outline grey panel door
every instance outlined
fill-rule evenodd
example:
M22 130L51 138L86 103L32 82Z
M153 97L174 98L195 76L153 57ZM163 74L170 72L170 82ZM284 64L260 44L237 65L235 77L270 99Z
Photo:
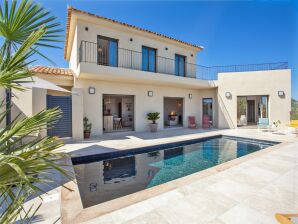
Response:
M56 107L59 107L62 112L62 116L59 120L54 126L54 127L48 130L48 135L50 136L67 137L71 137L72 135L72 103L71 96L55 96L47 95L47 107L48 109Z

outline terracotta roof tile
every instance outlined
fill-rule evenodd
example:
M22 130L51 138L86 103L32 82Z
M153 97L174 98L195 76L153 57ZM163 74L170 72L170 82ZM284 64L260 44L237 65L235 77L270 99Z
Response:
M94 14L74 8L69 6L67 12L66 32L65 39L64 58L66 58L67 50L69 35L70 24L72 13L72 12L76 12L87 15L91 16L111 22L121 25L141 31L156 35L160 37L166 38L183 44L202 50L204 48L201 46L185 42L162 34L158 33L142 28L132 25L131 25L121 22L108 18Z
M69 76L73 76L74 74L72 70L71 69L63 68L59 68L43 66L37 65L39 66L34 66L29 70L35 73L47 74L52 75L58 75Z

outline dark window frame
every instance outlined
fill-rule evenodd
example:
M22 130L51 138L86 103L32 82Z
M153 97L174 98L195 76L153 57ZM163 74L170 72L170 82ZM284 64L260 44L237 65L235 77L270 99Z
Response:
M109 60L107 64L100 64L99 61L99 54L98 50L99 46L99 39L101 39L109 41L115 41L117 45L117 51L116 62L116 66L112 66L114 67L118 67L119 65L119 40L114 38L109 37L100 35L97 35L97 64L99 65L110 66L109 62ZM109 59L109 54L107 57L108 61Z
M150 64L149 65L150 57L149 50L154 50L155 54L154 72L156 73L157 71L157 49L155 48L150 47L142 45L142 52L141 50L142 57L142 61L143 59L143 49L147 49L148 53L147 62L147 66L146 70L143 69L143 60L142 62L142 70L144 71L151 72L153 72L149 70Z
M186 67L187 61L186 63L187 57L187 56L175 53L175 60L174 58L175 64L175 75L178 76L182 77L186 77ZM179 58L183 57L184 59L184 63L183 76L181 76L180 71L180 61L181 59ZM178 57L178 74L176 74L176 57Z

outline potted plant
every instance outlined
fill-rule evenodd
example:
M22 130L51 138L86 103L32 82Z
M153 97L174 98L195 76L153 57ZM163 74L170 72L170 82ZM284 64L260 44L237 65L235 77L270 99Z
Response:
M150 121L152 121L152 123L150 123L150 131L152 132L156 132L157 130L158 124L156 123L156 119L157 121L160 117L159 115L161 114L158 112L152 112L147 114L147 119Z
M91 129L92 125L93 124L89 123L89 121L87 117L84 117L83 119L84 133L84 138L87 139L85 138L90 138Z
M277 127L282 123L280 122L282 121L278 120L274 122L273 123L273 128L275 129L279 128Z

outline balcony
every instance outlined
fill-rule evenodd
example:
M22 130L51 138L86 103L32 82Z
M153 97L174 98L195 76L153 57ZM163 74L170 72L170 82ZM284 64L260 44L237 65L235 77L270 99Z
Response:
M169 75L179 76L203 80L217 80L218 73L229 72L237 72L258 71L273 70L288 69L288 63L286 62L269 63L257 64L235 65L223 66L210 66L210 67L188 63L184 63L182 71L178 69L174 59L157 56L153 59L155 63L153 67L148 69L144 69L144 65L142 62L142 52L140 52L122 48L117 48L117 50L112 57L111 61L111 54L109 54L108 50L104 50L98 51L98 47L97 43L90 42L86 41L81 41L79 52L79 63L89 63L96 64L104 66L117 67L128 69L143 71L153 72L158 73Z

